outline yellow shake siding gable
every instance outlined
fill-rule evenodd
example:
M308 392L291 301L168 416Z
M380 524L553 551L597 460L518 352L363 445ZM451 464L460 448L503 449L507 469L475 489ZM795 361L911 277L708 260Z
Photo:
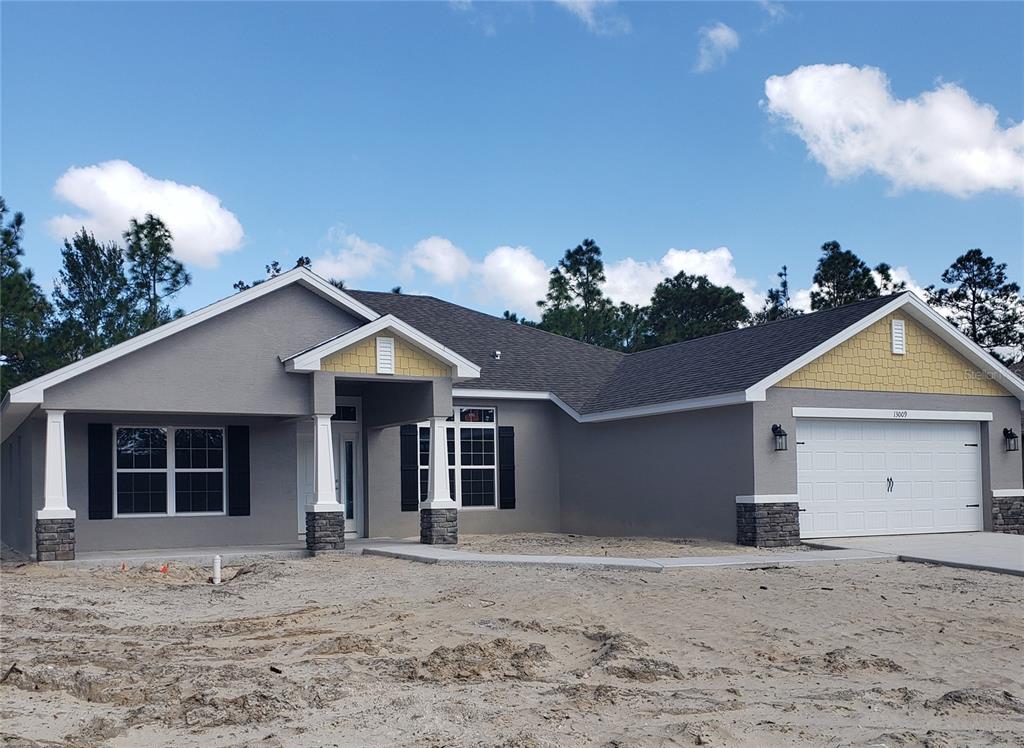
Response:
M782 380L777 387L942 394L1004 396L1008 393L910 316L897 311L880 320ZM891 320L904 319L906 334L906 354L892 354L891 335Z
M394 373L401 376L446 377L451 373L449 366L427 354L403 339L389 332L384 335L394 339L395 364ZM370 338L328 355L321 360L321 370L341 373L377 374L376 351L376 338Z

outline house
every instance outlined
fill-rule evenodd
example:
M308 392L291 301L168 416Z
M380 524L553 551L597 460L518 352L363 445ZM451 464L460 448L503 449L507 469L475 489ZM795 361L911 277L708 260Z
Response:
M342 548L346 537L411 537L430 543L451 543L462 532L568 531L589 534L698 536L758 545L783 545L823 536L991 530L1022 531L1022 459L1003 431L1020 427L1024 383L911 294L905 293L627 355L604 350L424 296L340 290L301 267L11 390L2 405L2 534L4 542L44 560L73 558L76 551L295 543L302 535L311 552Z

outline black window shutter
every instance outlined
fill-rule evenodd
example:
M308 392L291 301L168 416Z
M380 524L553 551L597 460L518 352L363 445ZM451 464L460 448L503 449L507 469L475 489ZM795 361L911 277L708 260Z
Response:
M514 427L508 426L498 426L498 433L499 497L499 509L514 509L516 505L515 466L515 448Z
M113 429L112 424L90 423L87 430L88 436L88 519L93 520L112 519L114 494L113 477L114 468L113 461Z
M419 504L419 458L418 427L414 425L402 425L400 431L401 507L401 511L417 511Z
M226 431L227 440L228 500L228 516L250 516L250 467L249 426L227 426Z

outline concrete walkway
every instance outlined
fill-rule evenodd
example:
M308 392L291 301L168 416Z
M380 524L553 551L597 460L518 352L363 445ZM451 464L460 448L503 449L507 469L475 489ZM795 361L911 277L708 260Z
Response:
M813 541L814 547L877 552L896 555L901 561L920 562L1024 576L1024 536L1001 533L976 532L972 533L958 533L817 539Z
M441 546L422 545L414 542L372 542L363 547L363 554L382 556L424 563L448 563L474 565L569 567L573 568L607 570L633 570L659 572L697 568L729 567L734 568L778 568L858 562L895 561L895 555L869 550L806 550L765 554L748 554L659 558L631 558L594 556L490 554L456 550Z

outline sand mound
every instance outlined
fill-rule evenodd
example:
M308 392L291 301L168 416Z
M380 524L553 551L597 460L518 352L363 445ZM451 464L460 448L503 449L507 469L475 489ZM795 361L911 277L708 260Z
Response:
M512 639L502 637L485 642L469 642L452 647L441 646L432 651L426 658L418 659L412 658L400 661L398 670L407 680L424 680L438 682L461 680L530 680L538 677L541 667L553 659L544 645L533 643L526 644Z
M946 693L938 699L925 701L925 706L946 714L959 711L980 714L1005 715L1019 714L1024 716L1024 704L1010 692L993 689L960 689Z
M801 666L823 670L830 673L840 674L858 670L895 673L904 672L904 668L889 658L883 658L872 655L862 656L852 647L847 646L838 649L832 650L821 656L808 656L802 657L797 661Z

